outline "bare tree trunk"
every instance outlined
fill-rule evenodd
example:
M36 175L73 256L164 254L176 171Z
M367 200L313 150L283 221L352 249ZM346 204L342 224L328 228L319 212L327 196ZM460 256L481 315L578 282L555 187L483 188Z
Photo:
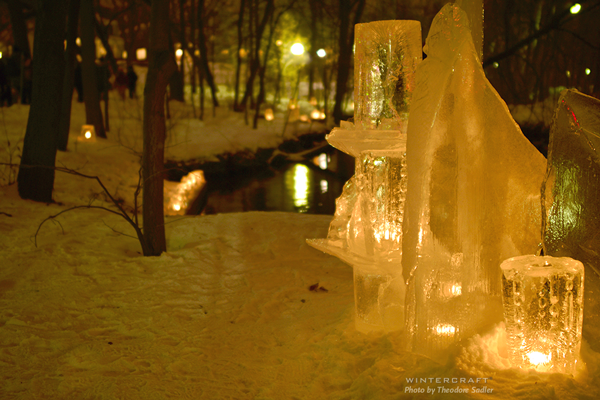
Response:
M250 76L246 84L246 88L244 96L241 102L245 107L249 98L250 100L253 93L254 81L261 67L260 56L261 41L268 21L271 17L274 10L274 0L268 0L260 23L256 22L256 31L253 39L253 55L250 68ZM257 20L258 18L258 5L257 3L255 13Z
M185 31L186 27L185 16L185 12L184 7L186 0L179 0L180 34L180 41L182 53L180 60L180 66L179 71L184 101L185 101L185 55L188 50Z
M339 0L339 12L340 20L339 43L338 71L336 85L335 103L333 113L336 125L340 123L343 113L343 104L347 89L347 84L350 73L350 69L352 58L352 54L354 31L354 26L359 23L365 4L365 0ZM350 26L350 15L355 5L357 5L357 9L354 18L354 23Z
M96 55L94 37L95 39L93 0L81 0L80 11L81 50L82 54L82 67L83 89L86 114L86 123L94 125L97 137L106 138L106 135L100 103L100 99L98 87L98 79L97 66L95 62Z
M234 95L234 111L238 111L240 109L239 104L239 89L240 75L242 60L241 54L243 43L243 20L245 5L245 0L241 0L237 24L238 44L237 52L236 57L237 61L236 66L235 82Z
M74 82L74 72L76 60L76 40L78 29L79 14L80 4L80 0L69 0L67 31L67 47L64 53L65 61L65 66L63 82L62 97L62 103L59 129L58 150L62 151L66 151L68 146L72 101Z
M172 74L169 80L169 100L174 100L184 102L184 93L183 82L181 74L178 67L174 74ZM169 51L171 52L173 57L175 56L175 52L174 45L172 41L170 33L163 33L168 36Z
M21 162L17 179L19 195L23 198L41 202L52 202L55 160L56 156L59 124L61 111L62 82L64 74L64 47L63 43L65 28L66 4L64 0L38 0L37 7L34 47L35 53L35 59L33 63L33 88L32 99L24 141Z
M18 0L6 0L8 6L11 22L13 39L15 48L18 47L26 59L30 59L31 55L28 37L28 33L23 11L23 4Z
M164 152L166 132L164 103L166 91L170 78L178 69L170 49L168 36L169 30L169 0L152 0L149 38L149 63L146 84L144 91L143 152L142 166L143 174L143 225L144 237L150 254L144 255L159 255L166 250L166 243L164 223L164 212L163 208L164 196L163 192Z
M110 45L108 41L108 36L106 32L106 28L104 28L100 22L94 17L95 29L98 36L101 41L103 46L106 51L106 57L110 63L113 75L117 73L118 69L117 63L114 54Z
M215 81L209 66L208 59L208 51L206 45L205 25L204 16L205 4L204 0L200 0L198 6L198 18L199 40L199 47L201 59L201 65L204 73L204 77L210 88L213 102L213 107L218 107L219 105L216 95L217 90Z
M318 49L319 33L317 27L318 22L320 22L319 14L322 8L322 4L317 4L317 0L310 0L309 4L311 19L310 17L311 29L310 44L309 55L310 57L308 69L309 68L308 74L309 78L309 87L308 98L309 100L314 96L313 89L315 78L315 72L317 69L316 60L317 62L316 52Z

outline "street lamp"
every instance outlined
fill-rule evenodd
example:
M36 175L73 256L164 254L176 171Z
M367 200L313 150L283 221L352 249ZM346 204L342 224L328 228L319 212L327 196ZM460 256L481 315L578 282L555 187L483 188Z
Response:
M579 13L581 9L581 5L578 3L576 3L571 6L570 11L571 14L575 14Z
M304 47L301 43L297 42L292 45L290 50L292 54L298 56L304 54Z

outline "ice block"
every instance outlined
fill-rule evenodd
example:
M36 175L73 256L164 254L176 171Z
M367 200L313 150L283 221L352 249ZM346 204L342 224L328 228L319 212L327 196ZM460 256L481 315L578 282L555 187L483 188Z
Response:
M407 142L407 190L404 214L402 260L404 277L408 283L406 304L407 328L410 338L409 350L441 359L456 342L485 330L502 320L501 281L500 264L505 259L524 254L535 254L541 239L540 187L544 177L546 165L545 159L523 135L504 102L486 78L473 43L465 13L454 4L446 4L434 19L424 49L427 57L417 68L415 90L412 97Z
M547 255L571 257L580 261L584 264L586 276L584 320L583 321L583 337L595 351L600 351L600 249L600 100L581 93L574 89L569 89L561 94L551 127L549 144L547 177L544 183L544 228L544 248Z
M355 28L355 53L354 66L355 102L354 121L358 129L405 130L408 117L410 99L414 86L414 73L417 65L422 59L421 29L418 21L402 20L404 21L379 21L367 23L357 24Z
M504 313L509 354L513 366L525 369L533 369L543 372L555 372L573 374L577 368L581 343L583 313L584 269L582 262L566 257L537 256L527 255L508 259L501 263Z

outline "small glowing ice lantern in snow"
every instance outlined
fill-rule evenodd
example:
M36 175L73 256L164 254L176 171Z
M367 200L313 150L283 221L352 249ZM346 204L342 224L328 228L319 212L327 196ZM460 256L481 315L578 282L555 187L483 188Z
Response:
M81 129L81 132L77 139L80 142L95 142L96 140L95 128L94 125L83 125Z
M527 369L531 368L544 372L555 372L573 374L576 369L581 342L583 315L583 300L584 268L582 262L566 257L558 257L526 255L505 260L501 265L502 272L503 304L510 358L514 366Z
M274 113L272 109L270 108L266 109L265 108L264 116L266 121L273 121L274 119Z

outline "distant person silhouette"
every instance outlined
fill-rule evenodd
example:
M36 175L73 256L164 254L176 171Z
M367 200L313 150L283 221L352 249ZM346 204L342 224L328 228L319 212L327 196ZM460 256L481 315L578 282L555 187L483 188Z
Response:
M6 71L6 66L3 59L0 59L0 107L4 107L5 102L7 107L9 107L12 105L12 99L11 86L10 86Z
M133 66L129 65L127 68L127 83L129 91L129 97L132 99L137 97L136 92L136 86L138 77L134 70L133 71Z

